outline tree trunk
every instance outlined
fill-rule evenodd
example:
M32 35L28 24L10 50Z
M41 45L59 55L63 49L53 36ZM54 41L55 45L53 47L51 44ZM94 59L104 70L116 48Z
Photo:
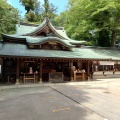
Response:
M111 47L115 47L116 35L116 31L114 30L112 30L112 34L111 41Z

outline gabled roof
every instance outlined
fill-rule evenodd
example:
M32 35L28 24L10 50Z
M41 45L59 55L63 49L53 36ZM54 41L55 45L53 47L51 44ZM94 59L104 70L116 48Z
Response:
M26 33L20 35L29 36L35 36L36 34L37 33L41 31L46 27L48 27L56 36L57 37L61 38L62 39L66 39L66 40L70 39L66 34L65 29L64 31L64 27L63 29L55 29L58 28L53 26L48 18L45 18L42 24L41 24L35 28L36 27L32 26L31 27L32 30L30 30Z
M70 39L66 34L66 33L63 27L55 27L53 26L48 18L45 18L42 24L38 25L25 23L21 23L21 22L17 25L16 26L16 34L12 35L2 34L3 40L5 41L9 41L13 42L17 41L18 43L22 42L30 44L38 44L38 45L42 43L48 42L49 41L53 41L58 43L62 43L62 45L66 46L71 49L71 48L77 46L75 45L80 45L86 42L84 41L78 41Z

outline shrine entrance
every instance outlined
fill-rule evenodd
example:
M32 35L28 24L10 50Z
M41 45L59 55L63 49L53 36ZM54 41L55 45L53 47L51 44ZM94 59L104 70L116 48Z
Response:
M76 75L83 72L84 70L84 78L83 76L82 78L83 74L80 74L80 79L78 79L79 80L84 80L88 79L85 77L88 76L90 73L90 68L91 64L88 64L88 61L74 61L72 62L68 60L50 60L42 59L18 58L3 58L2 71L2 82L5 83L17 83L15 84L24 83L34 83L51 82L62 82L73 81L77 81L76 77L74 76ZM78 73L74 74L76 70L80 71Z
M70 80L70 75L69 62L62 62L50 61L52 62L44 61L40 62L40 59L19 59L19 66L17 66L17 63L18 59L16 58L3 58L2 68L1 73L2 80L0 81L3 83L16 83L17 75L18 73L19 83L38 83L40 80L40 76L42 76L42 82L52 82L52 81L53 77L57 77L55 78L58 79L59 79L58 82L61 82L65 80L64 77L67 78L67 81ZM53 82L57 82L57 81L53 81Z

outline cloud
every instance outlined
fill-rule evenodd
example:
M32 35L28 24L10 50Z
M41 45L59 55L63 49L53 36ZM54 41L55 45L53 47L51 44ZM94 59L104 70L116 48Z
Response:
M11 0L7 0L7 3L11 5L12 5L12 4Z

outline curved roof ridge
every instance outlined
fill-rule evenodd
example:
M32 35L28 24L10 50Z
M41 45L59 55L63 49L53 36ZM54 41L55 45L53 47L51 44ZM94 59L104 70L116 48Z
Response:
M46 19L42 22L43 23L39 25L36 29L29 33L25 34L23 34L23 36L32 35L41 30L46 26L47 20Z
M55 29L55 27L50 23L52 22L48 22L49 27L54 31L54 33L62 39L66 39L64 40L70 39L63 36L59 33L57 29ZM66 36L68 37L67 34ZM60 31L61 31L61 30L60 29ZM62 29L62 31L63 31L63 30Z
M49 37L41 38L37 38L27 37L26 40L28 44L41 44L47 42L57 42L63 44L65 46L70 47L74 47L74 45L70 44L68 41L60 39L61 38L55 37Z
M31 32L26 34L23 34L23 36L33 35L33 34L37 33L37 32L42 30L42 29L48 25L48 26L59 38L67 40L68 39L70 39L66 34L65 30L64 32L64 27L57 27L61 29L56 29L56 26L54 27L48 18L45 18L42 24L41 24L35 29ZM62 30L62 34L61 32Z
M80 45L85 43L87 42L83 40L81 41L69 39L69 42L74 45Z
M25 39L25 37L23 36L19 36L16 34L11 35L5 34L1 33L3 34L1 34L3 38L6 37L14 39L18 38L16 39Z

